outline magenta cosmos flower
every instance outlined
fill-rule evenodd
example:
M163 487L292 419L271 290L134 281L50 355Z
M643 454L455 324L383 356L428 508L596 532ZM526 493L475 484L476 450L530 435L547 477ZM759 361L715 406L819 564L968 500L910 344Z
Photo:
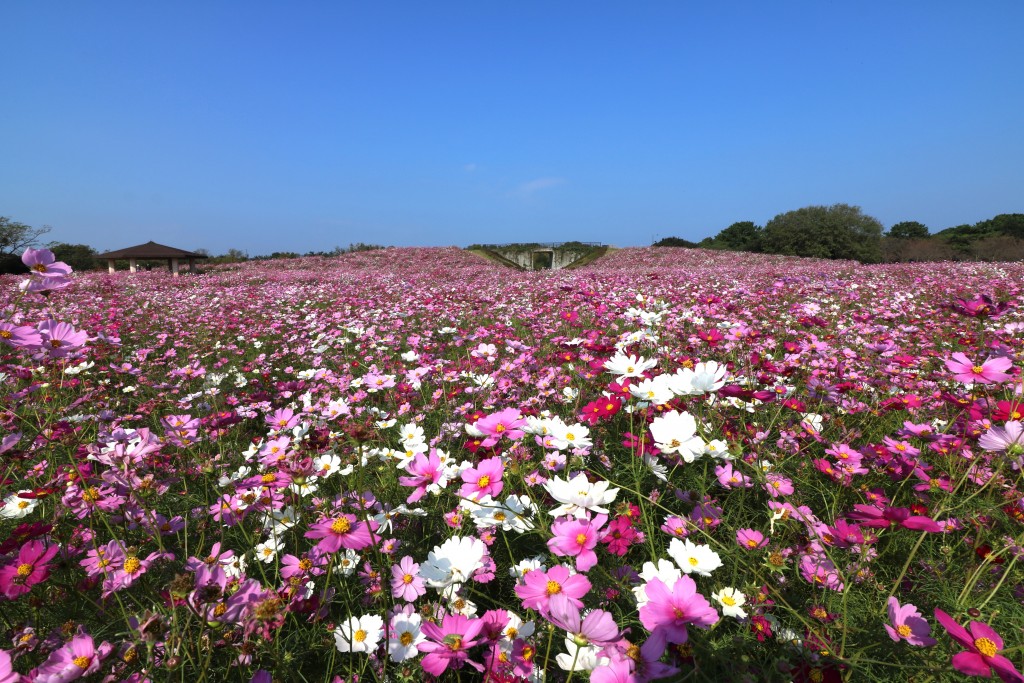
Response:
M933 646L937 641L930 636L930 625L921 615L917 607L912 604L900 605L896 597L888 597L888 614L891 625L886 623L885 628L891 639L897 642L903 640L914 646Z
M984 677L990 677L992 669L1006 683L1024 681L1024 677L1016 669L1010 660L998 653L1003 647L1003 640L991 627L982 622L974 621L970 622L970 631L961 626L949 615L937 607L934 612L936 618L954 640L966 647L967 651L958 653L952 657L952 665L954 669L968 675Z
M478 637L485 623L482 619L470 618L457 614L446 614L440 625L428 622L422 624L421 631L428 639L418 646L419 651L427 653L421 663L424 670L435 676L439 676L450 667L459 669L466 662L479 671L484 670L481 665L468 659L468 650L479 643Z
M658 578L651 579L644 588L648 601L639 611L641 623L651 634L650 639L657 643L659 649L664 647L666 643L680 644L686 642L688 638L687 626L691 624L701 628L708 628L719 620L718 613L703 596L696 592L696 583L688 576L681 576L670 588Z
M986 384L1003 382L1011 377L1006 371L1012 366L1012 362L1009 358L997 357L990 357L980 365L969 359L963 352L952 353L952 358L944 361L945 365L953 374L956 381L967 383L975 383Z
M52 653L46 661L36 672L35 683L66 683L98 671L103 660L111 651L113 646L104 641L97 649L91 636L81 634L76 636L62 648Z
M607 515L598 515L592 520L585 520L571 519L553 522L551 529L554 537L548 540L547 545L554 555L576 557L576 569L584 573L597 564L597 556L594 550L601 537L600 530L607 520Z
M26 326L18 326L5 322L0 322L0 341L14 348L25 347L38 347L42 342L42 336L34 328Z
M373 540L372 531L376 531L377 523L371 519L372 529L364 522L357 522L355 515L345 514L340 514L311 525L309 530L303 535L307 538L322 540L316 546L321 550L327 553L333 553L342 548L359 550L372 544Z
M42 541L34 540L28 542L20 548L17 559L12 563L0 568L0 591L8 598L13 599L28 592L32 586L42 582L48 577L50 572L48 564L58 551L58 545L46 546Z

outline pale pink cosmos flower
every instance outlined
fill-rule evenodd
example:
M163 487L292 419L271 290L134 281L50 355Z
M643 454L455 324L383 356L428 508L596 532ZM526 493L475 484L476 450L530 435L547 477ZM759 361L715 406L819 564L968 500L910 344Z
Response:
M978 439L978 446L987 451L1000 452L1004 451L1008 453L1018 455L1024 452L1024 423L1015 420L1006 422L1002 428L994 427L989 430Z
M926 647L934 645L937 641L930 636L930 625L921 615L917 607L911 604L901 605L895 597L888 597L888 614L891 625L886 623L885 628L891 639L897 642L904 640L912 645Z
M1004 357L991 357L979 365L970 359L962 352L952 353L952 359L943 360L956 381L967 383L977 383L982 384L999 383L1005 381L1012 376L1005 371L1012 367L1012 361Z
M736 534L736 539L739 546L747 550L752 550L765 547L769 541L761 532L753 529L746 528L744 529L739 529Z
M7 651L0 649L0 683L18 683L20 677L13 669L11 656Z
M21 257L22 261L34 276L46 278L61 278L69 276L73 270L64 262L56 261L55 255L48 249L38 249L27 248Z
M408 602L412 602L425 593L424 581L419 575L420 564L414 562L412 556L405 556L399 563L392 566L392 579L391 584L394 597L402 599Z

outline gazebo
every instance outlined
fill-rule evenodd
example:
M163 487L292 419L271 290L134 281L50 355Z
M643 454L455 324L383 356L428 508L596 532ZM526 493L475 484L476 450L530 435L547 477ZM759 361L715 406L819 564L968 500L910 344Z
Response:
M194 271L196 259L207 258L206 255L166 246L150 241L143 244L99 254L97 258L107 260L109 273L115 272L115 260L122 259L128 259L131 272L137 272L137 260L166 260L168 264L168 269L176 278L179 274L179 260L187 260L189 271Z

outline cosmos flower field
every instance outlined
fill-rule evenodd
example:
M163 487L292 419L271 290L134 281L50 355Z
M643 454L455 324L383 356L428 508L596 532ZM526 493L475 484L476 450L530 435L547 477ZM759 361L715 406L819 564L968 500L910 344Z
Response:
M521 274L453 249L398 249L217 267L201 275L73 273L42 251L25 254L31 275L0 279L0 683L20 681L675 681L954 681L982 675L1018 682L1024 658L1024 433L1024 264L921 263L879 266L671 248L617 250L578 270Z

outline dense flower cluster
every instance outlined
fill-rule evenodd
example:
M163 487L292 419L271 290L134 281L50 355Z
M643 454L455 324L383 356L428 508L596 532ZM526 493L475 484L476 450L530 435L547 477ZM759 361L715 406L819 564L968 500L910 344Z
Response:
M315 259L229 265L197 277L172 278L161 273L75 274L46 250L27 250L28 277L0 279L0 638L0 681L128 680L454 680L459 674L487 681L647 681L692 675L733 680L944 679L966 674L1017 680L1024 602L1024 435L1024 310L1024 265L920 264L880 266L676 249L620 249L577 271L513 273L456 249L391 249Z

